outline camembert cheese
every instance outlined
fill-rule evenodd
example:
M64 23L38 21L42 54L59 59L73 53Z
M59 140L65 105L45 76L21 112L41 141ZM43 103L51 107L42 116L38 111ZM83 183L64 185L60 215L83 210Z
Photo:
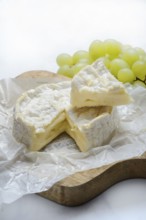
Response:
M115 78L108 70L105 66L103 60L99 59L91 65L89 65L80 71L73 79L71 85L71 104L75 107L79 107L77 108L88 106L115 106L122 105L130 103L132 99L129 95L125 89L124 85Z
M87 151L93 147L97 147L107 143L116 127L118 123L118 118L116 114L116 108L104 106L105 107L87 107L78 109L74 108L70 105L70 96L71 84L70 80L65 82L61 82L54 84L46 84L26 92L18 99L15 107L14 116L13 134L18 141L25 144L30 150L35 151L42 149L45 145L49 143L62 132L66 132L74 139L78 146L81 151Z

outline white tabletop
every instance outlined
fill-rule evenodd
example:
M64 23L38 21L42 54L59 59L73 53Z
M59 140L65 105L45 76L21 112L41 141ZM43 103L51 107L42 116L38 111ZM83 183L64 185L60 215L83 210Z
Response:
M57 66L55 61L56 57L59 53L66 52L72 54L76 51L82 49L87 50L91 42L96 39L103 40L112 38L118 40L123 43L144 48L146 51L146 0L124 0L120 1L112 0L58 0L0 0L0 78L9 77L13 77L21 73L29 70L40 69L48 70L56 72ZM96 198L89 202L79 207L65 207L35 195L29 195L22 198L11 204L0 207L0 220L14 220L18 219L25 220L37 220L41 219L46 220L51 219L58 220L74 219L78 220L85 219L117 220L124 219L141 220L146 219L146 180L142 179L135 179L121 182L113 186Z

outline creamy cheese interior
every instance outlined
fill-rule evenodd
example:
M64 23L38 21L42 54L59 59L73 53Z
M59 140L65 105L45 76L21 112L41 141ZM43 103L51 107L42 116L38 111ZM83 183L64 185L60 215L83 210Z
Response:
M89 107L91 108L86 107L78 109L76 108L72 108L68 109L66 115L69 126L66 127L66 132L74 139L81 151L86 151L93 147L100 146L108 141L110 137L115 129L118 123L115 109L114 108L105 106L107 107Z

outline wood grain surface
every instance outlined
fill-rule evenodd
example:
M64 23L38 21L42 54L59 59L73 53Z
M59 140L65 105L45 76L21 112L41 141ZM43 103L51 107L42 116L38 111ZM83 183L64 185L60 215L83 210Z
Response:
M133 178L146 178L146 151L142 156L129 159L120 161L116 163L85 171L76 173L58 182L54 185L48 190L44 192L39 193L39 195L58 203L63 205L70 206L74 206L81 205L92 199L97 196L116 183L123 180ZM20 77L48 77L50 82L56 82L64 80L69 80L68 78L58 75L48 71L42 71L38 70L36 71L32 71L26 72L17 77Z

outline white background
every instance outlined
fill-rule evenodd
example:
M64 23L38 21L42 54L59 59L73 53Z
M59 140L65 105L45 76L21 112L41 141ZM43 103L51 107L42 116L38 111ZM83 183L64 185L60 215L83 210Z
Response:
M146 50L146 1L144 0L92 0L0 0L0 78L10 77L14 77L25 71L32 70L44 70L57 71L57 66L55 61L56 57L59 53L66 52L72 54L76 51L82 49L88 50L90 43L96 39L103 40L111 38L118 40L123 43L141 47ZM113 186L96 198L82 206L76 207L65 207L35 195L26 196L9 205L5 205L0 208L0 220L14 220L18 219L25 220L39 220L41 219L46 220L51 219L58 220L74 219L79 220L83 219L118 220L124 219L141 220L146 219L146 180L142 179L124 181Z

